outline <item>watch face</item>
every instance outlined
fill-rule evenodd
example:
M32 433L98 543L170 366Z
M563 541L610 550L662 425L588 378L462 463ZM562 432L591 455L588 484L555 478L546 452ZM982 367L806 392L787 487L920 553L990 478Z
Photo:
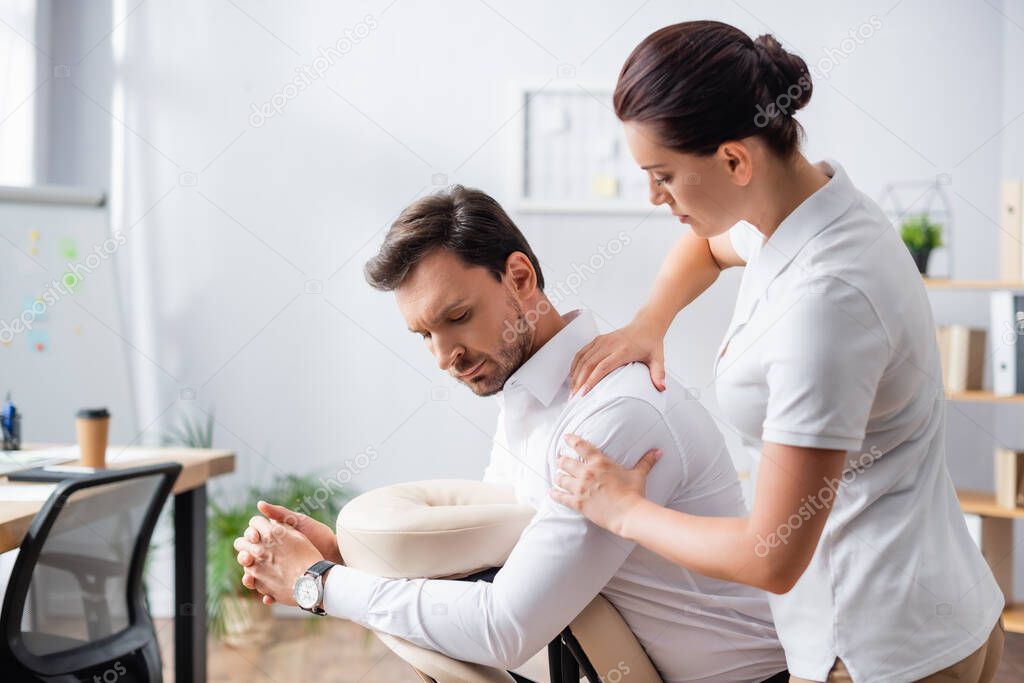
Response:
M319 587L317 581L314 577L308 575L304 575L297 580L294 587L294 598L298 606L304 609L311 609L315 607L320 597Z

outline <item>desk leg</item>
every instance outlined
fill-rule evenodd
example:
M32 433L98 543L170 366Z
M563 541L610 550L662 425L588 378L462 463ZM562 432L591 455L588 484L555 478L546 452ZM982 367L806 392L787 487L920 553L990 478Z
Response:
M206 640L207 634L206 605L206 507L207 503L206 486L201 486L174 496L175 557L175 602L176 608L174 628L175 683L205 683L207 662Z

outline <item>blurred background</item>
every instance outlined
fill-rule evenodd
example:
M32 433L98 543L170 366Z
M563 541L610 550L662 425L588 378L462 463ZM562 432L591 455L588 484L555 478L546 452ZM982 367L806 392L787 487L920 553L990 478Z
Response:
M290 474L338 478L352 494L391 482L444 477L479 478L488 459L497 408L439 372L418 337L408 333L391 298L364 283L361 268L398 212L412 200L454 182L483 189L501 201L534 246L559 309L589 308L606 331L628 322L647 293L663 256L683 228L664 210L646 204L644 173L632 167L609 101L622 62L637 43L660 26L691 19L719 19L755 35L770 33L811 66L815 89L809 106L800 112L806 157L838 160L858 186L893 212L895 222L930 209L944 227L945 247L933 255L933 275L964 280L998 278L1001 182L1024 176L1024 7L1020 0L801 2L455 0L443 3L402 0L285 3L247 0L2 0L0 9L0 185L70 185L105 193L111 229L125 238L108 261L115 305L101 312L74 306L78 337L116 352L124 367L108 377L125 402L111 424L120 443L155 444L181 438L182 425L200 425L215 446L237 453L236 473L211 482L210 498L225 506L246 502L250 487L271 487ZM730 316L739 273L730 273L677 318L666 345L669 371L717 414L711 362ZM1001 403L949 402L949 460L958 487L992 490L995 446L1024 448L1019 408ZM986 292L936 289L932 295L937 321L985 327L989 316ZM73 441L73 421L54 418L35 400L20 402L26 441ZM23 268L33 226L7 224L0 245L0 272ZM171 613L169 549L157 545L150 596L155 613ZM66 312L58 305L40 325L51 325L45 359L70 354L76 338L60 335ZM25 295L0 274L0 303L5 320L17 315ZM0 390L20 362L11 348L0 348ZM1024 559L1016 548L1018 594L1024 595ZM733 435L727 433L739 469L750 472ZM398 680L367 668L365 680ZM48 378L54 392L75 377Z

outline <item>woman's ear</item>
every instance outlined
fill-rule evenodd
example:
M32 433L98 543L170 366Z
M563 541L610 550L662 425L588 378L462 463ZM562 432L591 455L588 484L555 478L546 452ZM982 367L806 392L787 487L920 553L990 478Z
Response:
M535 269L529 259L524 253L517 251L509 255L506 261L506 269L505 276L516 294L521 300L529 298L537 291L537 278Z
M746 186L751 180L753 169L752 170L753 161L750 148L743 141L727 141L720 145L717 154L720 158L732 183L738 186Z

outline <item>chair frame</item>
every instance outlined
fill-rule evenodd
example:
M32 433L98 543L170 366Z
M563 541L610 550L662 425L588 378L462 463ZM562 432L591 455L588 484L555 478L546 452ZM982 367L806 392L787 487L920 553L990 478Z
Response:
M142 583L144 562L156 523L182 469L181 464L172 462L146 466L105 471L60 482L33 521L20 547L0 613L0 662L11 656L16 664L41 677L55 677L66 676L82 670L105 665L154 643L154 626L146 606ZM144 514L130 559L127 580L128 627L122 631L61 653L41 657L28 651L22 640L21 621L33 574L46 540L71 495L84 489L160 474L162 479Z
M548 665L550 683L579 683L581 670L589 683L604 683L601 679L572 631L571 626L567 626L547 645ZM492 582L500 568L496 567L478 572L458 580ZM535 683L534 681L510 671L507 671L517 683Z

